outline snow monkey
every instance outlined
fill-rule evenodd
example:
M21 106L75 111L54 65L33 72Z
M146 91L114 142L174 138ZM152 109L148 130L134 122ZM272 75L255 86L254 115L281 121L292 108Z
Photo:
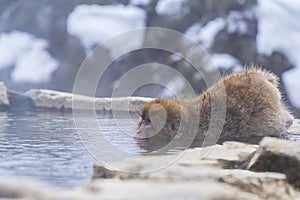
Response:
M145 105L141 112L141 119L135 138L140 146L145 149L156 148L168 144L177 134L184 138L185 134L189 134L189 124L193 119L197 119L197 123L192 146L201 146L209 127L211 115L212 100L218 101L220 97L219 87L223 87L226 95L225 100L226 110L223 119L225 118L224 124L221 128L221 134L218 138L218 143L228 140L233 140L253 143L257 143L265 136L273 136L277 137L282 133L286 132L287 128L293 123L293 117L283 103L280 92L277 86L278 82L278 78L272 73L259 69L253 68L237 73L229 75L223 78L200 95L195 98L182 100L174 99L157 99L150 102Z

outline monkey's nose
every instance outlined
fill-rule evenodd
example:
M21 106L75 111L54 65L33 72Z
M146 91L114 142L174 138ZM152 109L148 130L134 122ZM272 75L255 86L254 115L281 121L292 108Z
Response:
M142 139L146 138L144 130L146 128L144 126L140 126L138 130L137 131L133 136L134 139Z

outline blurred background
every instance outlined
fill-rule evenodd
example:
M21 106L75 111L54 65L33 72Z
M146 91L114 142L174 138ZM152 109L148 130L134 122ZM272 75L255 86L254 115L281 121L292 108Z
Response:
M300 117L300 55L300 1L295 0L153 0L27 0L1 0L0 9L0 81L5 83L9 89L19 91L26 91L33 88L43 88L71 92L76 74L81 64L91 50L100 43L120 33L137 28L150 27L162 27L172 29L184 33L205 47L221 73L225 74L241 70L245 66L256 65L274 72L280 79L280 86L285 100L296 116ZM195 75L195 71L187 62L167 52L151 49L143 51L137 51L122 56L112 64L101 83L105 85L105 90L97 91L99 97L110 96L117 81L122 75L135 66L150 62L155 62L172 66L186 77L197 92L201 92L206 87L200 77ZM155 97L172 96L159 86L145 86L143 89L136 91L136 95ZM175 76L168 86L173 87L179 91L184 89ZM100 51L101 55L110 56L114 54L113 50L104 45Z

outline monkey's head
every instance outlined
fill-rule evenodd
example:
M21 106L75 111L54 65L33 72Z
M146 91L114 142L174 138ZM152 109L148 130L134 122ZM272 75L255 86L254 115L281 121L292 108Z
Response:
M140 147L148 149L148 145L154 146L154 144L162 143L162 145L166 144L171 141L178 132L181 121L181 109L180 102L176 100L162 99L157 99L152 101L145 105L141 112L141 120L138 125L138 131L134 137L139 143Z

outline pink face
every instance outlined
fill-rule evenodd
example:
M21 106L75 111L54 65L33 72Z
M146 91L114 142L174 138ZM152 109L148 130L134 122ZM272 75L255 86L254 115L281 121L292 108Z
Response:
M134 136L133 136L137 143L139 147L148 151L153 151L161 148L165 145L168 144L169 140L162 140L164 134L163 133L163 129L159 128L160 126L159 122L160 118L156 113L153 113L153 115L151 119L150 118L149 113L148 113L144 111L141 116L141 120L138 124L138 128L137 131ZM168 139L168 134L165 134L167 137Z
M147 138L147 131L148 131L152 128L151 121L148 119L144 117L143 116L141 122L139 122L139 127L136 134L133 136L137 139L140 139Z

